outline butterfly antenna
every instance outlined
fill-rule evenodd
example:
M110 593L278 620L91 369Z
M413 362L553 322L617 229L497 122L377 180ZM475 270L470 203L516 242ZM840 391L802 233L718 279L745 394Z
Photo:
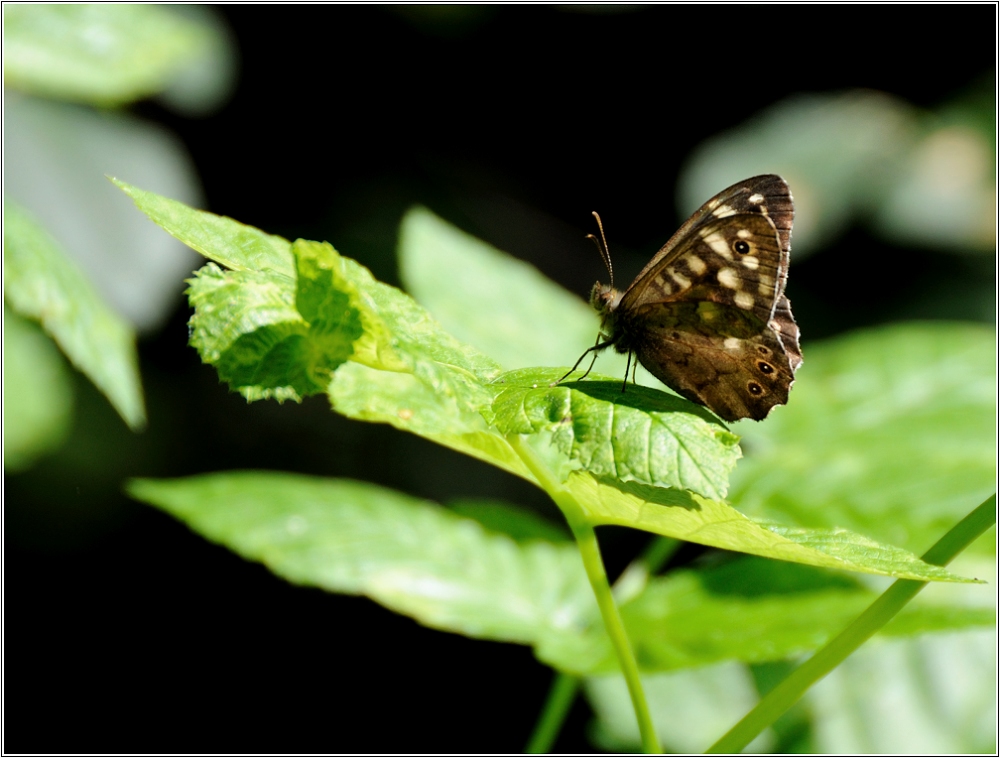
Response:
M587 237L594 240L598 247L599 251L609 273L610 285L613 289L614 285L613 278L613 272L610 254L606 241L601 220L599 215L596 211L591 213L595 217L600 233L600 240L592 234L588 234Z

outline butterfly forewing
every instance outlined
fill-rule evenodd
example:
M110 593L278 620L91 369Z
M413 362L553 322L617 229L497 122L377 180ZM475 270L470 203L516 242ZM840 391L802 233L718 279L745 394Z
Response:
M781 286L780 267L781 254L776 229L768 217L743 213L720 219L712 217L692 229L686 238L678 242L673 251L634 282L624 295L620 307L633 310L652 303L671 301L711 301L754 312L763 327L770 321Z
M760 175L735 184L716 195L699 208L660 249L636 278L637 283L646 273L672 252L679 242L688 237L690 231L710 218L722 218L744 212L767 215L775 225L782 253L787 255L790 249L790 238L793 216L793 202L787 183L778 175Z

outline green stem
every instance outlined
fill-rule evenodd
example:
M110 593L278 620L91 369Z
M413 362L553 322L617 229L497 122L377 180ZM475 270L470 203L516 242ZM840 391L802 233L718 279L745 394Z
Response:
M557 671L550 692L525 752L530 753L546 753L550 752L579 689L580 677ZM636 558L622 574L611 589L618 603L622 601L618 591L625 578L633 571L642 571L645 577L659 570L663 565L684 542L678 540L664 537L654 537L642 554Z
M577 542L588 578L597 601L605 627L610 637L627 684L638 723L644 753L662 753L639 676L639 670L620 615L613 598L593 527L575 497L553 474L519 435L509 435L508 441L538 482L564 514Z
M610 637L627 684L638 722L643 751L647 753L662 753L651 718L639 674L638 667L619 612L613 598L601 556L595 532L589 522L569 523L576 540L607 631Z
M712 753L738 753L753 739L799 700L812 685L831 671L880 629L908 603L927 583L910 580L897 580L852 624L774 688L739 722L726 734L705 752ZM944 566L996 522L996 495L993 495L967 516L921 557L929 564Z
M644 551L640 558L644 563L649 574L654 574L663 567L684 543L682 540L660 536L655 536Z
M538 722L527 746L525 752L531 754L538 754L549 753L574 700L578 690L580 681L578 677L557 671L552 686Z

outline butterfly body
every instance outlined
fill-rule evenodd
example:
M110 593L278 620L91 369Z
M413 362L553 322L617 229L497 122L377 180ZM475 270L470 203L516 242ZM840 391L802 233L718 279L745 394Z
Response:
M786 183L775 174L749 178L719 193L699 209L661 249L623 293L598 282L590 300L601 316L603 341L593 349L612 347L620 353L633 354L650 373L689 400L704 405L728 422L744 418L763 419L775 405L784 404L802 358L798 340L799 334L785 292L793 211L792 199Z

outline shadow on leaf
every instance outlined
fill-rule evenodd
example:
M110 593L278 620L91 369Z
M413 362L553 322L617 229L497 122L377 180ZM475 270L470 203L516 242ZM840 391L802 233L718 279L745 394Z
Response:
M575 381L565 382L558 386L565 387L599 400L636 409L644 412L687 413L698 416L706 421L727 429L721 420L704 407L678 396L656 389L633 384L628 385L623 393L621 382L598 380L594 381Z
M658 487L634 481L625 481L610 477L595 477L601 485L613 488L623 493L643 500L651 504L660 505L668 507L678 507L693 511L699 511L703 508L690 491L672 488Z

